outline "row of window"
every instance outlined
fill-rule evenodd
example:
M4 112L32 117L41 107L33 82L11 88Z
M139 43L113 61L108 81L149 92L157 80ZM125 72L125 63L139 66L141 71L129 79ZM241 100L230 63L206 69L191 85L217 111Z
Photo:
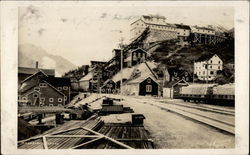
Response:
M40 102L39 105L40 106L44 106L44 103ZM49 104L49 107L53 107L55 105L53 104ZM59 104L56 106L61 107L62 107L62 104Z
M209 71L210 75L214 75L214 71L210 71L210 73ZM204 71L202 72L203 74L202 75L204 75L207 73ZM198 71L198 75L201 75L201 74L201 72L199 72Z
M41 102L45 102L45 98L43 97L41 97L40 100ZM54 98L49 98L49 102L54 102ZM58 98L58 102L62 102L64 100L62 98ZM37 98L38 96L38 94L33 94L33 98ZM22 97L22 100L27 101L27 97ZM64 99L67 100L67 96L65 96Z
M211 70L213 68L211 64L209 67ZM197 69L201 69L201 67L196 67L198 66L194 67ZM219 65L218 67L219 71L221 68ZM207 68L205 66L202 68Z
M68 90L68 87L66 86L62 86L64 87L58 87L58 89L60 92L63 88L63 90Z

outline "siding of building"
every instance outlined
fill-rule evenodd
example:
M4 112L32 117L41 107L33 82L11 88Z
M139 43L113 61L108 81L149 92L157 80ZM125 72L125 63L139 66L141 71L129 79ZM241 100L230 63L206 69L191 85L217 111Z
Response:
M44 81L42 82L41 82L34 87L23 94L20 95L20 96L23 100L27 100L28 105L35 106L61 106L65 105L66 99L64 94L60 92L55 88L48 83Z
M158 84L151 78L149 77L140 83L139 84L139 95L142 96L149 95L154 96L158 96Z
M208 81L212 80L216 77L217 73L218 70L222 70L223 68L223 63L221 59L216 55L213 55L212 57L206 60L202 60L194 63L194 72L197 76L199 80L208 80Z

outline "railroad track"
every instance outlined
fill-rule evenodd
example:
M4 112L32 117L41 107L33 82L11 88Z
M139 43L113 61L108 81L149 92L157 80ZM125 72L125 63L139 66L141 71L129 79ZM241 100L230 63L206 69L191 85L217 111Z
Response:
M227 133L235 135L235 128L233 123L230 123L224 120L220 120L212 117L210 117L207 115L203 115L198 113L192 112L182 108L178 108L179 105L174 107L173 105L169 105L162 103L159 102L156 104L151 103L150 100L145 102L146 101L141 101L139 98L138 101L139 102L146 104L150 104L149 105L157 107L163 110L172 112L176 113L185 117L199 122L207 125L214 128L219 130L222 131L227 132Z
M187 107L188 108L192 108L204 111L208 111L210 112L222 114L227 115L235 116L235 112L232 110L220 109L218 108L208 107L201 105L200 106L187 103L175 103L171 102L161 101L161 103L171 104L179 106Z

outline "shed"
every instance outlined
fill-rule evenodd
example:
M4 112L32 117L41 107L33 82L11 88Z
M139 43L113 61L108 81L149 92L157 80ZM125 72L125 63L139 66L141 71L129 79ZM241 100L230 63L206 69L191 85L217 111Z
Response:
M178 98L180 92L180 88L184 86L188 86L189 84L189 83L182 79L178 81L172 81L164 83L163 93L163 97L168 98Z

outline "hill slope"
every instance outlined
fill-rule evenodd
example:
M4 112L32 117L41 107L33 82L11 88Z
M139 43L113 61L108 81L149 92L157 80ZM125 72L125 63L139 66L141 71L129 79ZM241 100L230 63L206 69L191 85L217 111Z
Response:
M55 69L56 75L56 76L60 76L64 74L66 72L72 69L76 68L76 66L64 58L60 56L54 55L52 55L48 53L43 49L40 47L30 44L23 44L18 46L18 66L23 67L35 67L35 62L38 61L39 63L39 68L51 69Z

